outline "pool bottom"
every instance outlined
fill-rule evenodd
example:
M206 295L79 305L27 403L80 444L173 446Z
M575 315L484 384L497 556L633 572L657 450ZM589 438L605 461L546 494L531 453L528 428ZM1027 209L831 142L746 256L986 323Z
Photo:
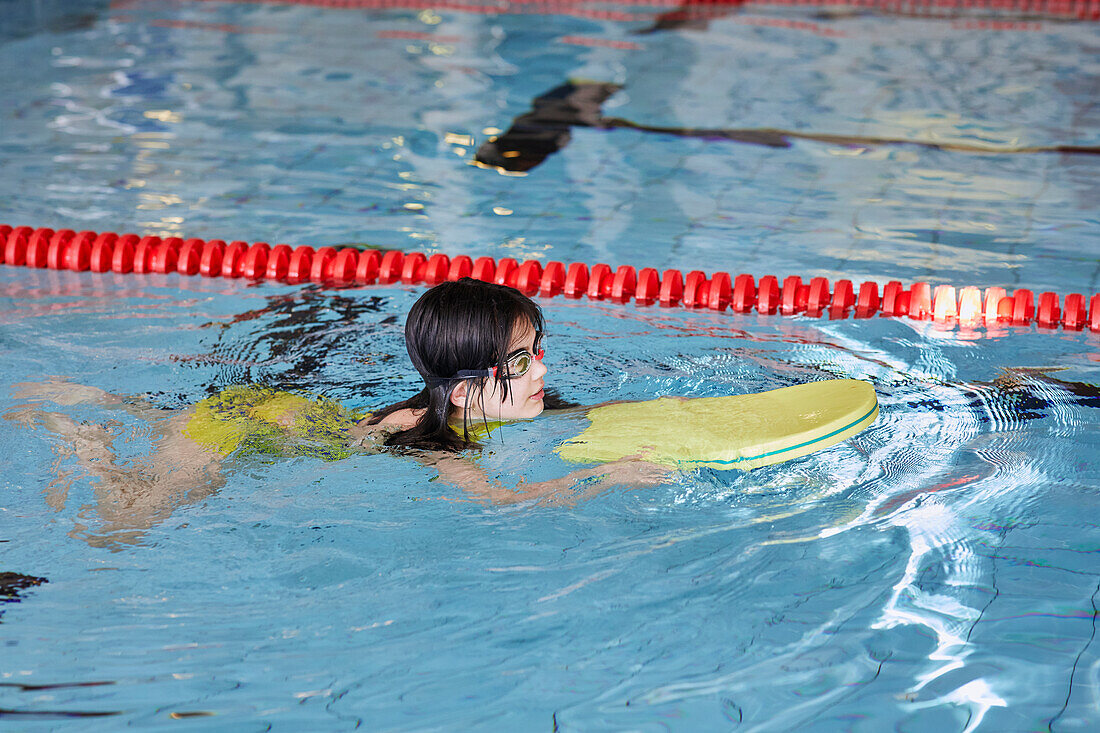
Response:
M97 483L84 476L51 431L7 421L0 452L9 498L3 510L4 570L49 581L23 590L3 608L0 707L19 726L48 728L75 712L86 729L170 725L179 717L216 727L431 729L461 727L596 729L739 726L747 730L856 728L1088 729L1097 577L1091 566L1096 513L1095 346L1085 335L1063 340L1021 330L1011 338L965 341L922 324L884 319L834 322L548 301L547 365L565 396L578 401L749 392L841 374L871 380L883 407L878 423L843 445L782 465L741 473L694 470L649 491L614 488L566 506L484 506L435 478L434 470L393 454L363 455L341 461L231 457L222 486L206 496L183 497L148 526L120 528L105 520ZM0 337L8 345L2 413L25 407L11 396L11 381L62 375L124 394L148 393L163 407L183 406L226 384L256 382L325 394L358 408L391 401L417 388L403 361L399 318L421 290L395 286L340 290L169 277L118 287L109 276L56 272L30 281L4 273L9 299ZM563 474L550 449L578 429L578 417L560 415L509 427L479 457L488 475L505 482ZM38 408L111 428L123 467L148 455L149 421L104 410L46 404Z

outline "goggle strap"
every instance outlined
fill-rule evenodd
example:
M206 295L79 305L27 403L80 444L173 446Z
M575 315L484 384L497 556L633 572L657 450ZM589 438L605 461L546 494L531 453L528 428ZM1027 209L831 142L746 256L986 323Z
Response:
M496 378L498 374L498 367L494 366L489 369L483 370L461 370L455 375L454 379L461 379L483 377L491 377ZM541 349L532 357L538 361L543 361L545 350Z
M494 366L492 369L482 370L462 370L456 373L453 379L461 379L487 377L495 377L496 373L496 369Z

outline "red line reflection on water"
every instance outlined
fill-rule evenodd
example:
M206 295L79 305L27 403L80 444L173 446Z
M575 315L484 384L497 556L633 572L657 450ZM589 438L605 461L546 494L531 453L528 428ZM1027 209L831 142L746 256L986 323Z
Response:
M558 42L574 45L589 47L596 47L609 48L621 50L638 50L644 47L641 44L634 42L571 35L559 38Z
M983 477L979 474L972 474L955 479L929 487L923 487L902 493L892 497L877 508L874 513L874 517L880 517L889 513L898 507L903 505L912 499L921 495L935 493L942 490L975 482Z
M225 23L210 23L195 21L168 19L155 19L148 22L150 26L178 29L188 29L207 30L231 33L277 33L277 29L266 27L247 27ZM115 20L121 20L123 16L117 16ZM127 16L126 20L134 20Z

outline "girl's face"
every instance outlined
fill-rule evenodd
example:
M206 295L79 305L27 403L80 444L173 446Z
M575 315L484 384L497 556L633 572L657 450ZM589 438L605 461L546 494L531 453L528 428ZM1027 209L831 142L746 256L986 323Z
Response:
M548 370L540 360L535 359L539 346L536 342L538 335L530 323L524 322L515 329L507 351L508 355L525 350L532 361L525 374L504 379L488 378L483 389L474 388L469 401L469 416L471 420L508 421L534 418L544 410L544 377ZM508 395L504 397L501 381L508 381ZM466 402L462 398L461 403L455 402L460 406Z

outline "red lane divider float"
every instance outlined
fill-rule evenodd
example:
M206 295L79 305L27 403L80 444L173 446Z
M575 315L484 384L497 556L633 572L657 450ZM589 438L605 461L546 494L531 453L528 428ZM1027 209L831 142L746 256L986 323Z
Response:
M957 17L961 11L984 11L1004 16L1006 20L978 18L964 27L971 29L1007 30L1031 29L1038 24L1010 23L1014 15L1022 15L1031 18L1059 18L1085 20L1100 20L1100 2L1096 0L607 0L592 8L582 0L534 0L472 3L441 0L429 6L440 11L488 14L516 13L523 14L561 14L596 20L633 21L654 19L687 20L723 17L746 5L823 7L835 5L908 15ZM240 2L282 4L349 9L421 9L426 6L423 0L234 0ZM816 24L778 19L768 19L772 25L813 30ZM386 38L420 40L425 34L384 31ZM593 44L630 49L638 44L604 40ZM114 0L112 7L127 7L137 0ZM667 8L666 12L659 14L652 12L657 8Z
M344 284L435 284L468 276L513 287L528 295L594 300L710 310L789 315L868 318L875 315L933 321L944 326L965 328L1036 324L1039 328L1100 331L1100 295L1069 294L1063 299L1055 293L1018 289L1010 295L1002 288L956 287L917 282L906 289L899 280L887 282L880 292L876 282L853 283L842 279L831 285L823 276L804 282L799 276L754 278L747 274L689 272L620 266L614 270L607 264L518 261L512 258L471 257L344 248L278 245L150 236L0 225L0 264L63 270L126 273L176 273L195 276Z

